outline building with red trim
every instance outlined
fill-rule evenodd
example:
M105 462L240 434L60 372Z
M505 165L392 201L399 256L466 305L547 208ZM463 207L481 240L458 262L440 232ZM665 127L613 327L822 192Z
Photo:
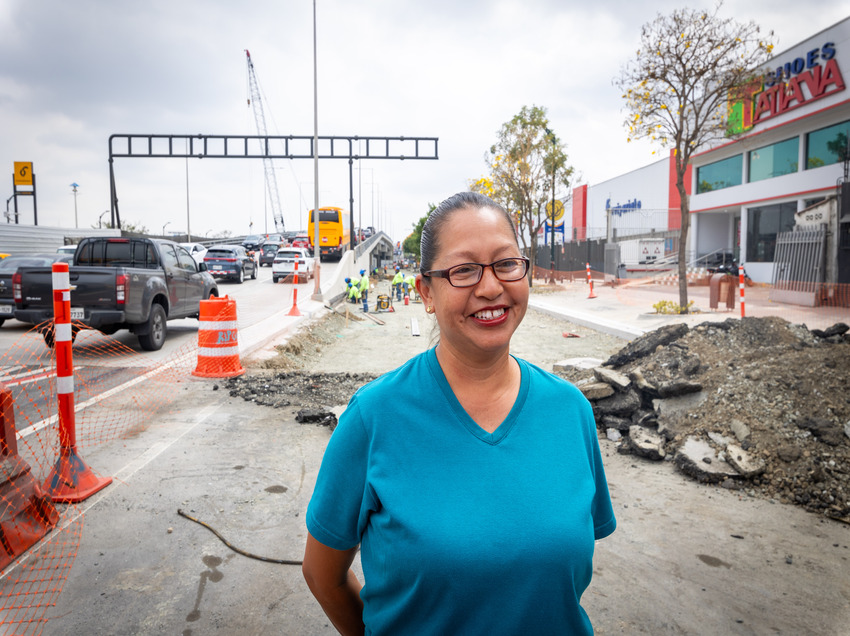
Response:
M845 160L850 136L850 21L849 17L773 57L762 69L761 79L730 99L730 121L737 134L693 156L686 181L692 215L688 243L689 263L697 264L719 254L733 255L755 282L775 283L782 267L777 266L777 235L804 227L823 227L828 244L824 263L812 265L826 269L821 279L827 282L850 282L850 239L850 212L840 212L839 186L847 180ZM620 245L620 261L628 265L651 261L654 257L675 254L676 235L680 225L679 199L675 186L674 156L668 157L600 184L578 186L572 192L572 240L603 238Z

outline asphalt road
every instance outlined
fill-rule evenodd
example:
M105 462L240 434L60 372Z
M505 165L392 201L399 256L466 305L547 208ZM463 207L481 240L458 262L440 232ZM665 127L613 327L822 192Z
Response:
M139 367L153 367L173 359L181 350L190 348L197 343L199 321L195 319L180 319L167 322L168 334L162 350L151 352L143 351L139 346L137 337L125 329L111 336L105 336L94 330L86 330L79 333L72 348L76 378L75 402L79 405L91 398L85 386L97 387L97 391L120 390L122 383L131 381L137 376ZM51 351L30 325L10 318L0 328L0 380L14 391L25 385L44 384L51 375ZM241 284L229 281L219 281L219 293L236 301L239 332L255 330L285 309L291 309L295 285L283 283L273 284L270 267L261 267L255 280L247 279ZM28 399L17 401L19 436L27 436L50 422L50 414L56 411L47 402L49 393L28 390ZM314 291L314 281L308 281L297 286L300 303ZM322 263L322 275L332 281L336 273L337 263ZM261 342L248 338L242 351L248 352ZM274 334L276 330L272 327L263 331Z

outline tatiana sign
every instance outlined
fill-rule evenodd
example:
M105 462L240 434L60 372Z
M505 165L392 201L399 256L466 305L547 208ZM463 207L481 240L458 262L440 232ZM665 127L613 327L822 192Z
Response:
M834 42L827 42L822 47L809 50L804 57L799 57L769 71L749 84L729 94L728 134L732 135L744 132L769 119L783 114L822 98L844 90L845 84L835 55L836 51Z

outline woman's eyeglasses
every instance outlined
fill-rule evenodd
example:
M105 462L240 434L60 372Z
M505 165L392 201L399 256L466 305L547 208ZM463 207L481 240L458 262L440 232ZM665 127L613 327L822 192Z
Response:
M474 286L480 281L485 268L490 267L498 280L505 282L513 282L523 279L527 274L530 262L528 258L519 257L501 259L489 264L471 263L460 264L447 269L422 272L422 276L446 278L453 287L461 288Z

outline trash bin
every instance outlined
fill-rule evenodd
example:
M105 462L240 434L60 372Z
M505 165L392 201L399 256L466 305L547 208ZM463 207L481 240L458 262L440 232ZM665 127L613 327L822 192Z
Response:
M711 309L718 309L719 301L724 300L727 309L731 310L735 308L735 277L725 274L713 274L709 281L709 305Z
M627 272L626 265L622 263L618 265L617 272L617 278L620 279L625 279L627 276Z

